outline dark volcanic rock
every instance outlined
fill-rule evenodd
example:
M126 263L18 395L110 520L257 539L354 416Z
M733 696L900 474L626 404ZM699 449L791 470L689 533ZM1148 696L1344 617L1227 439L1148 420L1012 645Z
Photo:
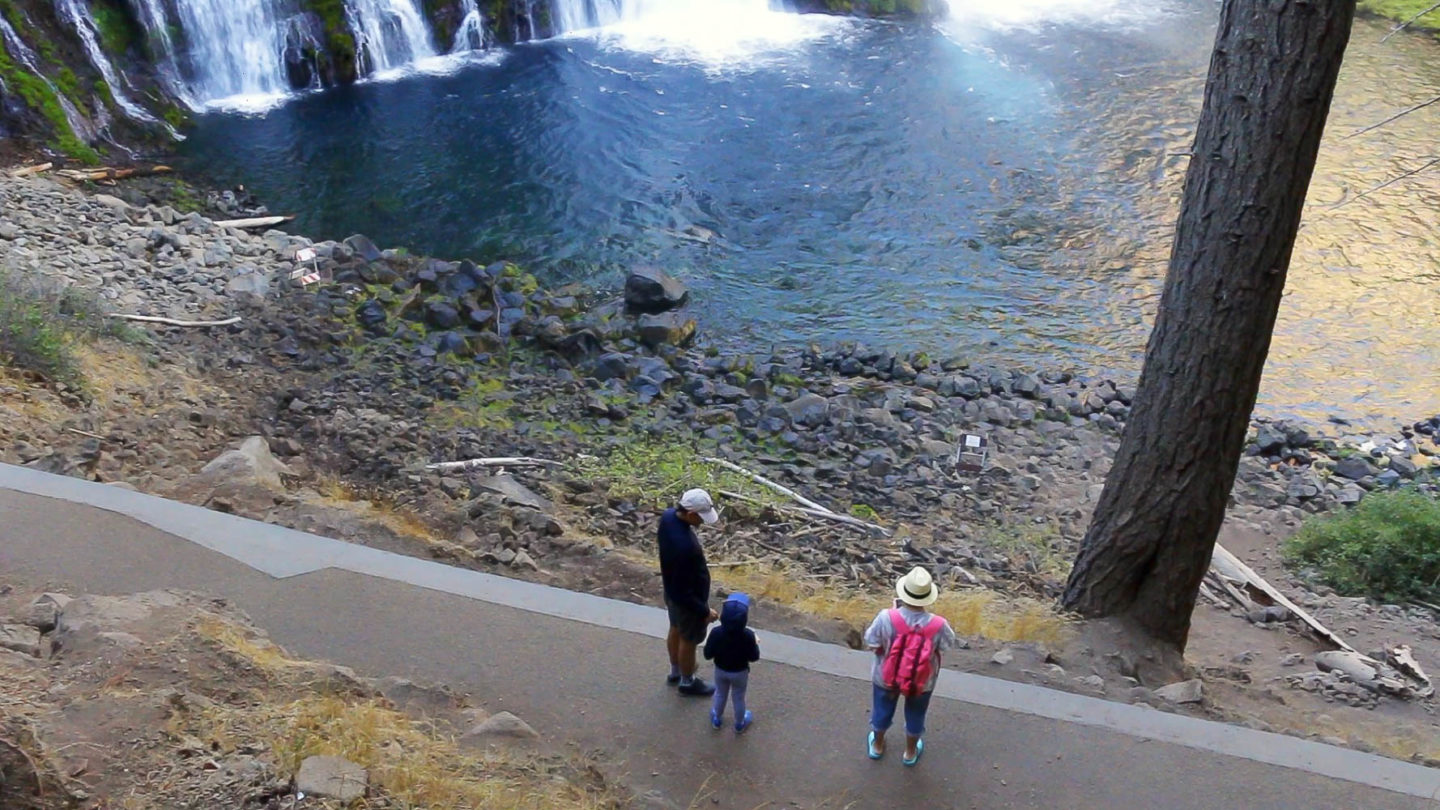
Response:
M1377 473L1377 469L1362 457L1351 457L1339 460L1335 464L1334 471L1337 476L1351 480L1359 480Z
M655 268L637 268L630 273L625 282L625 304L630 312L640 314L657 314L680 308L688 301L688 290L682 282Z
M696 330L696 321L673 311L660 314L643 315L638 319L637 330L642 341L653 348L668 345L682 347L689 344L694 338Z
M367 262L376 262L381 260L382 254L373 241L361 234L355 234L344 240L344 244L352 250L356 256Z
M460 315L454 306L442 301L431 301L426 305L425 320L430 326L444 330L452 329L460 324Z

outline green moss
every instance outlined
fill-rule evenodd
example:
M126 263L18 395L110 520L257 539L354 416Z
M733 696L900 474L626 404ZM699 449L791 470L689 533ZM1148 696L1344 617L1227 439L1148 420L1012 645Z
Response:
M0 76L26 104L30 108L40 113L54 127L54 147L67 156L85 163L93 165L101 162L99 153L79 139L70 127L58 95L44 79L23 69L13 61L5 48L0 45Z
M117 55L126 53L139 38L140 33L128 13L121 7L106 0L99 0L91 5L92 18L99 34L100 46L108 53Z
M1361 0L1358 5L1358 10L1362 13L1382 17L1399 22L1407 22L1433 6L1434 0ZM1440 8L1425 14L1409 25L1416 30L1427 30L1440 33Z
M189 119L186 113L176 105L167 105L162 112L162 117L169 125L177 130L185 126L189 123Z

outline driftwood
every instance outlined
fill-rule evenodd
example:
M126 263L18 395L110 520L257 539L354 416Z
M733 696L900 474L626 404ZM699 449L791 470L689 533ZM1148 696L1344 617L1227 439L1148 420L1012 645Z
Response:
M1356 652L1344 640L1286 597L1221 545L1216 543L1211 562L1211 570L1217 573L1220 584L1234 586L1236 582L1243 588L1252 603L1283 606L1308 626L1314 633L1337 649L1350 652Z
M1326 651L1315 654L1314 659L1317 669L1326 672L1338 672L1348 680L1375 693L1409 698L1416 693L1412 686L1397 672L1385 664L1353 651Z
M719 495L765 506L771 506L779 510L795 514L802 514L807 516L838 523L862 530L869 534L889 537L889 530L874 524L871 524L853 517L832 512L827 510L823 511L800 506L778 505L772 505L758 499L739 493L728 491L720 491Z
M519 467L528 466L563 467L562 463L548 460L528 457L496 457L494 458L478 458L460 461L435 463L426 465L425 469L429 471L461 471L484 467L495 467L510 466Z
M96 182L169 173L173 171L171 167L162 165L150 166L152 167L106 168L87 170L76 170L70 169L60 170L57 174L70 180Z
M258 217L216 221L212 224L221 227L234 228L242 230L264 228L284 223L295 219L294 215L278 215L274 216Z
M1427 698L1433 696L1435 692L1433 685L1429 677L1413 657L1410 645L1401 644L1387 651L1387 662L1402 674L1423 685L1419 692L1419 696Z
M833 511L822 505L806 498L792 490L726 460L712 457L702 457L702 461L720 466L745 476L756 482L792 499L806 508L831 515L836 515Z
M162 324L180 327L214 327L231 325L240 322L241 318L237 316L222 320L208 321L188 321L164 317L109 313L108 317L141 322Z
M53 162L47 162L15 170L11 174L12 177L19 178L39 174L48 171L53 168Z

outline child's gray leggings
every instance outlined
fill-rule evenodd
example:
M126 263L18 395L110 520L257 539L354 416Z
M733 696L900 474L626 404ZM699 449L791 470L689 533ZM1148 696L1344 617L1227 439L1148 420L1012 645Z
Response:
M734 705L734 715L738 723L744 716L746 709L745 697L748 684L748 671L731 672L717 668L714 669L715 691L713 698L712 710L716 716L722 716L726 707L727 699L733 695Z

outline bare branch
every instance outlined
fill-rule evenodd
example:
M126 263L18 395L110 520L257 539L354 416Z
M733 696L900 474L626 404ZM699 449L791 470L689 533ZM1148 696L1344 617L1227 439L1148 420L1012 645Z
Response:
M1440 10L1440 2L1438 2L1405 21L1385 35L1379 42L1383 43L1421 18L1437 10Z
M1440 102L1440 95L1406 109L1378 123L1357 131L1345 137L1347 139L1352 138L1369 132L1384 126L1406 115Z
M1425 170L1440 163L1440 156L1430 160L1423 165L1371 188L1355 196L1332 205L1329 210L1334 210L1370 195L1398 182Z

